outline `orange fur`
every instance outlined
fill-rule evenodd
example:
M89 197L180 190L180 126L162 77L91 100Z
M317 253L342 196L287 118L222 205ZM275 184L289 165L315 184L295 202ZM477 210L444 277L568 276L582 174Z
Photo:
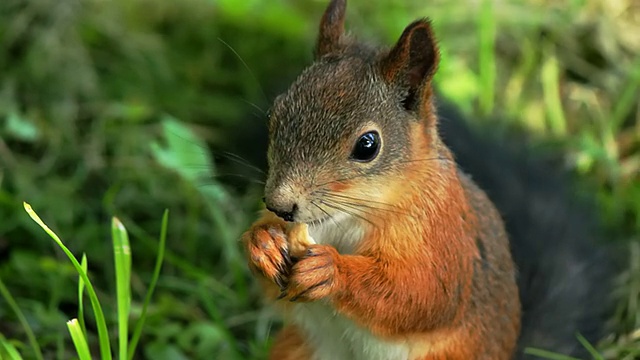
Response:
M507 359L515 346L515 335L500 344L486 343L486 333L478 330L477 326L485 326L486 317L502 315L473 313L469 311L475 262L480 260L475 240L478 235L477 216L468 204L465 189L448 152L441 148L445 160L426 163L417 162L409 168L402 179L379 178L388 192L382 195L405 213L381 212L369 215L377 226L369 226L355 254L343 255L330 245L309 245L305 255L290 268L285 298L300 302L326 300L340 313L381 338L407 342L412 347L412 359L471 359L479 352L488 354L486 359ZM281 227L281 221L267 214L248 233L252 265L273 280L278 261L267 261L263 259L281 259L273 251L281 237L266 237L265 226ZM423 123L417 123L411 131L414 159L425 153L429 141L422 135L428 132ZM299 341L277 340L278 353L286 353L285 348L298 355ZM511 327L501 331L516 334L519 322L519 311L506 312ZM267 241L268 245L254 245L255 240ZM354 192L359 190L355 180L352 185Z
M341 181L343 182L336 182L329 184L328 188L333 192L337 192L338 193L346 190L349 188L349 184L345 181Z
M290 325L282 329L278 335L272 348L269 358L271 360L298 360L311 359L313 355L313 351L305 342L298 328Z
M270 152L270 175L264 190L267 206L285 219L308 222L309 226L298 224L290 226L267 211L243 236L250 267L261 277L269 297L277 299L286 318L294 321L281 332L272 350L271 359L331 359L336 358L425 360L456 359L508 360L513 356L520 324L520 306L508 241L499 215L484 193L457 168L451 154L439 139L430 83L440 56L428 21L416 21L405 30L395 47L376 58L377 72L362 77L359 70L372 68L371 56L329 60L321 66L334 66L296 84L291 96L273 104L272 130L277 127L276 149ZM346 0L332 0L324 14L316 50L318 57L365 50L350 47L343 33ZM380 157L360 159L359 163L347 161L359 129L372 128L388 141L382 141ZM403 88L392 96L361 102L363 93L368 97ZM382 106L402 96L403 101L393 106ZM317 124L333 116L341 122ZM372 81L384 81L385 87L372 87ZM309 137L332 141L297 141ZM360 113L378 116L374 122Z

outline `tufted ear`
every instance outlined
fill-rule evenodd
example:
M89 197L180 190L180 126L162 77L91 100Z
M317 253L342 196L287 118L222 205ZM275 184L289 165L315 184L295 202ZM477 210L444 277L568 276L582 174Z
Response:
M402 92L404 106L407 110L421 113L426 107L430 107L430 99L432 94L431 81L436 71L439 59L439 52L429 20L423 19L413 23L406 28L396 44L380 62L380 69L385 81Z
M331 0L331 1L325 11L320 23L319 35L317 41L315 52L315 57L319 58L327 54L339 51L341 48L341 39L343 35L346 9L346 0Z

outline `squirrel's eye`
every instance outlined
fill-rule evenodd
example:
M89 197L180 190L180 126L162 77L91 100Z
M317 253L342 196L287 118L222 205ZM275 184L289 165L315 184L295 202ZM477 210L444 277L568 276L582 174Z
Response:
M360 136L356 143L351 155L351 158L356 161L363 162L368 162L373 160L378 154L380 146L380 139L379 135L376 131L372 131L364 134Z

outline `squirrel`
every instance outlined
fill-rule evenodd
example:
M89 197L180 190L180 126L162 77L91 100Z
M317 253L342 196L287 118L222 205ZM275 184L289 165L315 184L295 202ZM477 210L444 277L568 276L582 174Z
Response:
M589 337L597 336L600 324L588 326L582 317L556 313L547 316L567 316L557 339L543 339L554 334L537 331L546 329L545 315L531 305L525 282L536 282L520 275L513 256L525 247L513 243L502 216L485 192L463 171L439 133L438 105L432 83L439 61L438 47L429 19L417 20L405 28L395 46L380 49L357 41L344 32L346 0L331 0L321 19L313 64L304 70L287 91L276 98L269 113L268 176L264 193L265 211L242 237L249 265L264 287L265 296L280 308L287 324L276 337L270 353L270 359L352 359L356 360L397 359L504 359L525 358L523 347L540 344L572 354L580 353L576 342L559 344L583 328L590 330ZM554 309L553 297L538 297L541 309Z

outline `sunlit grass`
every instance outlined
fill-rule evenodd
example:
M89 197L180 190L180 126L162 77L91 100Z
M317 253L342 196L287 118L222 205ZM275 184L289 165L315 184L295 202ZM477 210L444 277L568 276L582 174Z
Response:
M89 346L85 337L85 333L78 323L77 319L73 319L69 321L68 320L67 325L68 329L80 360L91 360L91 355L89 350Z
M116 294L117 302L119 359L132 359L145 321L147 308L159 277L166 241L166 231L168 219L168 209L163 216L158 255L153 277L143 305L142 313L135 328L132 342L128 344L129 334L128 328L131 297L130 289L131 269L131 253L127 231L123 224L116 218L112 218L112 236L114 259L116 274ZM79 318L83 320L73 319L66 323L80 360L91 360L87 338L87 330L84 324L83 301L83 293L86 288L95 315L98 328L99 341L101 358L105 360L113 360L106 322L101 305L88 274L88 268L87 257L83 255L81 265L73 254L56 234L46 225L28 203L24 202L24 208L30 217L46 232L65 253L79 274L78 294L79 302ZM3 284L0 281L0 290L7 299L12 299ZM19 309L13 301L15 314L22 315ZM37 343L34 339L33 344L35 349L40 353Z
M0 333L0 359L17 360L21 360L23 359L19 352L17 348Z
M84 282L96 319L96 323L98 328L99 343L100 347L100 352L102 360L107 360L111 359L111 347L108 334L107 326L103 311L95 290L86 272L71 251L66 247L62 241L40 218L30 205L25 202L23 205L25 210L32 219L48 234L63 251L67 256Z
M130 289L131 267L131 251L127 232L123 225L115 216L112 220L112 231L113 247L117 287L116 291L117 301L118 325L119 355L119 359L127 359L127 347L129 334L128 330L131 299Z

